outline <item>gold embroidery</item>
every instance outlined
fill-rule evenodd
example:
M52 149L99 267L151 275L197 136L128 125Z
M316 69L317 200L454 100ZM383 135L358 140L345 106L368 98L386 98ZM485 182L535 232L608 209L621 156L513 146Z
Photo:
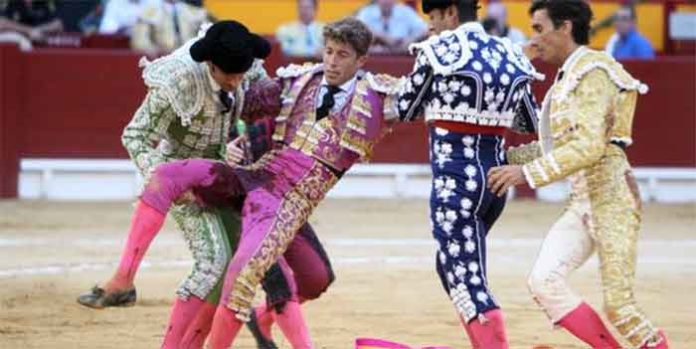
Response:
M538 142L535 141L533 142L516 147L509 148L506 152L506 156L509 164L517 165L521 165L530 162L535 159L542 155L541 148Z
M600 260L600 269L604 293L605 308L610 321L632 346L639 347L644 341L657 335L657 330L637 305L634 296L634 278L636 263L637 244L641 218L639 206L639 196L637 190L626 176L631 176L630 168L624 156L611 156L604 159L589 171L586 176L591 206L592 223L596 226L596 237L597 249Z
M307 175L293 188L285 194L278 208L274 222L271 224L270 231L262 242L256 253L242 269L235 279L227 307L236 312L236 317L242 321L248 321L252 310L252 304L256 290L266 272L271 266L285 251L299 229L307 220L309 216L316 206L337 181L337 177L325 166L317 162L309 171Z
M533 186L540 186L565 178L570 178L572 184L571 207L585 201L589 202L590 210L583 218L583 222L589 227L598 251L605 306L608 318L622 336L634 347L639 347L648 341L658 340L657 330L637 305L634 295L634 277L638 235L641 218L639 193L624 151L608 142L614 139L622 139L630 143L631 129L637 93L644 88L608 56L588 49L566 72L567 77L550 89L544 104L540 131L545 153L535 160L528 160L524 150L510 152L508 159L512 162L526 160L524 167L526 177Z

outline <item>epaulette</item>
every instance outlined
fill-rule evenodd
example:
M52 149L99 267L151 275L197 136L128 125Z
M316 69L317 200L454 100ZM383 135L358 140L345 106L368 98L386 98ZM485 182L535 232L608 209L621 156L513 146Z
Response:
M635 91L641 94L646 94L649 89L647 85L636 79L627 72L619 62L604 52L588 49L586 49L587 52L577 59L577 61L570 67L566 73L567 78L558 95L558 99L562 99L566 97L578 87L583 77L595 70L599 69L605 72L613 83L619 88L624 90Z
M421 42L412 44L408 47L411 54L421 53L424 54L436 74L449 75L464 67L473 56L468 44L468 40L465 33L459 30L446 30L437 35L434 35Z
M446 76L454 73L465 67L470 60L474 57L474 53L477 49L471 48L468 36L472 32L460 29L446 30L437 35L432 36L426 40L409 46L409 51L413 54L418 53L423 55L427 60L432 68L434 73ZM543 80L544 76L536 71L529 60L525 57L520 47L506 38L502 39L474 32L482 41L487 42L491 40L505 48L507 54L506 58L520 70L538 80Z
M373 74L368 72L364 75L369 84L370 88L378 92L383 93L388 95L392 95L398 93L405 81L405 78L397 78L387 74Z
M309 72L313 71L321 65L314 63L308 62L301 65L295 64L290 64L287 66L278 68L276 72L277 77L285 79L290 78L295 78L303 75Z
M157 88L164 94L177 115L181 119L182 125L186 126L190 124L192 119L201 111L205 98L207 82L206 70L202 68L200 63L193 61L188 53L188 49L192 41L185 45L171 54L157 59L151 62L144 57L140 61L140 65L143 69L142 76L147 88Z

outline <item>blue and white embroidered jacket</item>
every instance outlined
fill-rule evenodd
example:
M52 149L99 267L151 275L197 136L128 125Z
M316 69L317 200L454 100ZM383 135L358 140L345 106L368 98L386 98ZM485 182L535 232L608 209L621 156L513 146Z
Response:
M511 43L508 39L489 36L478 22L468 22L452 31L445 31L422 42L410 46L411 53L417 55L414 70L408 77L399 94L398 107L401 120L406 121L414 120L424 114L426 122L439 120L463 122L484 126L509 127L521 132L535 132L537 127L537 106L531 91L531 83L535 78L540 80L544 77L536 71L519 46Z

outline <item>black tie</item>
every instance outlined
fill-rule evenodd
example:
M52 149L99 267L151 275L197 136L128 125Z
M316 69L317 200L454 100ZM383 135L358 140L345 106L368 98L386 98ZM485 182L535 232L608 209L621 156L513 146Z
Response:
M232 103L230 98L228 92L224 91L225 90L220 90L218 94L219 99L221 103L223 106L222 114L224 114L228 113L231 109L231 105Z
M323 97L321 105L316 111L317 115L316 120L318 121L322 119L327 116L335 104L334 95L342 90L339 87L328 85L327 86L328 91Z

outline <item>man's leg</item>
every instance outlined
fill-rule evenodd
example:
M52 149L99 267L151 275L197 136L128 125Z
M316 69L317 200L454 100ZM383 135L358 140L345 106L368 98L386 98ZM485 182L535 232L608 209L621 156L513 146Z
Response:
M177 347L190 323L204 304L203 300L208 296L215 285L221 279L229 257L225 232L219 217L215 213L203 211L197 205L190 204L175 207L172 213L184 235L193 254L194 264L192 273L181 284L177 292L178 298L173 307L170 320L164 339L163 347ZM166 214L175 202L197 189L226 192L230 195L243 192L241 186L227 166L219 162L198 159L171 162L159 165L149 179L140 200L160 213Z
M488 231L504 207L504 200L497 199L486 187L486 174L490 168L499 164L502 148L502 137L458 133L434 127L430 132L430 144L433 175L433 185L430 203L433 234L439 244L439 251L437 255L437 269L444 287L454 304L473 347L495 349L508 347L503 318L499 307L488 287L486 260L486 238Z
M600 189L592 192L593 209L590 215L597 227L597 248L600 261L600 270L604 294L605 311L609 320L623 337L632 347L649 348L668 348L666 337L658 330L638 306L634 294L634 282L637 253L637 243L640 226L640 199L635 181L631 172L628 170L624 173L605 178L605 182L614 181L618 190L609 191L598 184L593 183Z
M216 312L211 333L210 345L214 348L226 348L231 345L239 330L243 321L248 321L252 310L252 304L257 286L261 283L262 278L271 266L285 251L299 229L306 221L314 206L304 196L294 189L282 196L274 195L262 187L249 193L245 202L243 212L243 232L239 247L228 268L223 289L223 297L221 305Z
M96 287L89 293L84 294L78 297L77 301L81 304L89 307L100 308L111 306L121 306L134 304L136 297L134 285L134 278L142 260L150 244L163 225L165 218L165 214L161 213L140 200L136 202L136 207L131 221L131 225L118 268L109 281L101 288Z
M190 159L174 161L159 165L149 179L141 196L144 202L161 212L167 212L174 203L189 198L194 199L201 198L201 201L207 203L211 206L218 206L227 201L225 198L244 195L244 190L232 168L218 161L202 159Z
M586 209L575 208L566 210L559 220L554 224L545 239L528 280L530 290L537 302L547 314L553 323L562 327L593 348L606 348L611 349L620 347L594 310L572 291L566 281L569 274L585 263L594 251L594 242L589 233L591 228Z
M180 346L183 349L198 349L203 348L204 343L210 331L215 311L219 303L221 296L224 278L220 278L215 286L206 298L204 303L187 329ZM223 225L226 234L222 236L226 242L225 246L228 258L229 260L236 250L241 230L241 215L238 208L224 206L226 207L215 208Z
M115 274L106 284L104 288L107 292L133 288L135 275L146 252L151 242L160 230L164 222L165 216L141 201L137 201L126 244L124 247L118 268Z
M129 303L130 298L135 302L135 292L133 288L133 281L142 260L151 242L159 231L170 208L175 202L190 194L192 189L210 187L220 191L219 186L231 192L241 192L241 187L228 170L220 163L208 160L189 160L175 161L158 166L150 178L136 207L126 244L117 271L103 289L95 288L91 293L79 296L78 302L87 306L99 308L123 303L122 299Z
M256 334L261 336L268 340L271 340L271 328L276 318L280 321L286 320L285 305L291 301L299 301L300 305L306 301L317 299L329 286L335 278L328 256L321 243L310 225L306 223L300 230L291 243L283 256L292 271L297 289L297 296L291 295L289 277L279 268L271 268L266 274L263 281L263 287L267 295L267 302L255 309L256 324L260 333Z
M458 313L474 347L489 348L507 348L507 341L504 329L504 320L498 305L488 287L487 274L483 256L486 252L485 233L484 225L478 219L465 220L459 237L456 233L449 236L436 236L440 246L437 259L439 273L451 299Z
M335 279L335 275L327 253L312 227L307 222L300 230L284 254L286 260L293 271L298 290L300 301L316 300L321 294L325 292Z
M206 301L196 314L194 319L188 327L184 336L181 342L180 349L202 349L211 328L214 315L218 305L217 303L213 303Z
M176 207L172 210L172 214L184 234L185 239L193 256L194 266L188 277L181 283L177 293L177 299L173 307L163 343L162 348L179 348L185 335L191 324L205 306L206 298L211 296L216 285L222 280L230 255L229 243L223 222L216 210L204 210L194 205L187 205L183 207Z
M273 312L274 319L293 348L311 348L312 346L308 328L300 304L300 300L297 294L297 286L292 270L283 256L278 261L278 265L286 276L291 290L292 297L286 301L281 310L277 310Z
M243 218L242 233L238 250L229 265L225 280L221 305L216 312L211 333L210 343L213 348L226 348L231 345L243 322L249 321L253 311L252 304L256 290L265 274L275 261L279 259L316 206L338 179L327 167L298 152L289 151L280 154L264 167L269 176L258 179L260 185L248 193L242 211Z

